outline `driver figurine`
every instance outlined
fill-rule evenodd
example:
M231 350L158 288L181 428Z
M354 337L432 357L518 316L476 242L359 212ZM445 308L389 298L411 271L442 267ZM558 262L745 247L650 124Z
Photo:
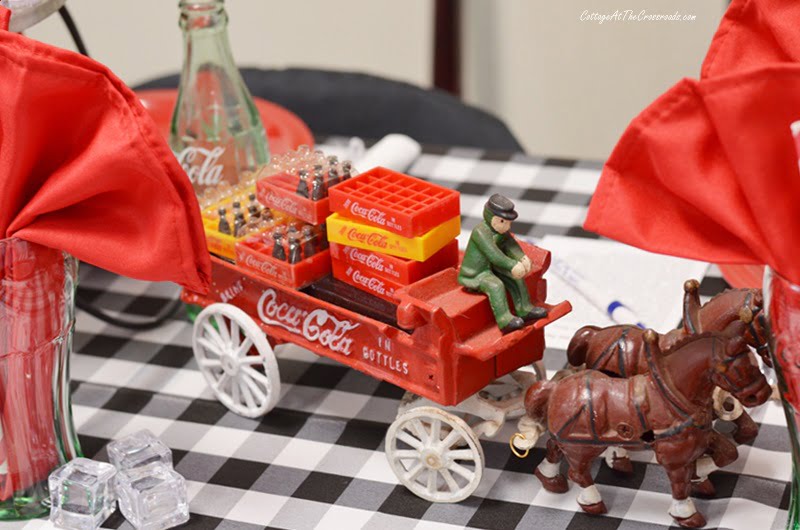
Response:
M505 333L522 328L526 322L544 318L547 314L546 309L532 305L524 277L531 272L532 263L510 233L511 224L518 216L512 201L501 195L494 193L486 203L483 213L483 221L473 229L458 275L458 283L470 290L479 291L487 295L497 323L501 331ZM507 291L511 294L516 314L511 313L507 298Z

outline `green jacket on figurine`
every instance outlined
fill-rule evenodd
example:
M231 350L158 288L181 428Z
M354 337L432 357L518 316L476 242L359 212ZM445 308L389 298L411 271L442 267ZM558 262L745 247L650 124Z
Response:
M533 321L544 317L548 314L544 308L534 306L531 301L524 278L531 270L531 262L514 238L510 234L511 223L518 215L514 208L514 203L502 195L494 194L486 203L483 214L483 221L473 229L458 275L458 282L468 289L482 292L488 296L497 324L504 333L522 328L526 321ZM506 292L511 294L517 316L510 311Z

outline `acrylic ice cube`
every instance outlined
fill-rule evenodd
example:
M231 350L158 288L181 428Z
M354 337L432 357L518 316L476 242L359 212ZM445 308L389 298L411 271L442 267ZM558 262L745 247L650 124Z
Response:
M120 509L127 520L138 530L162 530L185 523L189 518L189 512L185 479L171 468L160 462L156 462L146 466L120 471L116 479L116 486Z
M110 461L119 471L144 466L156 462L161 462L172 468L172 457L171 450L148 430L142 430L108 444L107 448Z
M50 520L58 527L77 530L95 530L116 510L116 499L113 483L116 470L111 464L93 461L85 458L77 458L52 472L49 478L49 487L51 499L51 507Z

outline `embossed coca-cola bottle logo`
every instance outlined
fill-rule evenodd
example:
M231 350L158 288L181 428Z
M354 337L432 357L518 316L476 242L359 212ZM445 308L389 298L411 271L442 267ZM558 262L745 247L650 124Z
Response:
M189 146L182 150L178 156L178 160L192 183L196 186L217 186L223 179L223 165L220 160L225 152L225 148L221 146L217 146L211 149L199 147Z

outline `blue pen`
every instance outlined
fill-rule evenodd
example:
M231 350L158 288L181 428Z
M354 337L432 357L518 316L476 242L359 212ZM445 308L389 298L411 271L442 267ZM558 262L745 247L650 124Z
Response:
M587 299L593 305L608 315L611 319L620 324L634 324L642 329L646 329L645 323L628 307L614 297L595 287L565 262L553 256L550 269Z

